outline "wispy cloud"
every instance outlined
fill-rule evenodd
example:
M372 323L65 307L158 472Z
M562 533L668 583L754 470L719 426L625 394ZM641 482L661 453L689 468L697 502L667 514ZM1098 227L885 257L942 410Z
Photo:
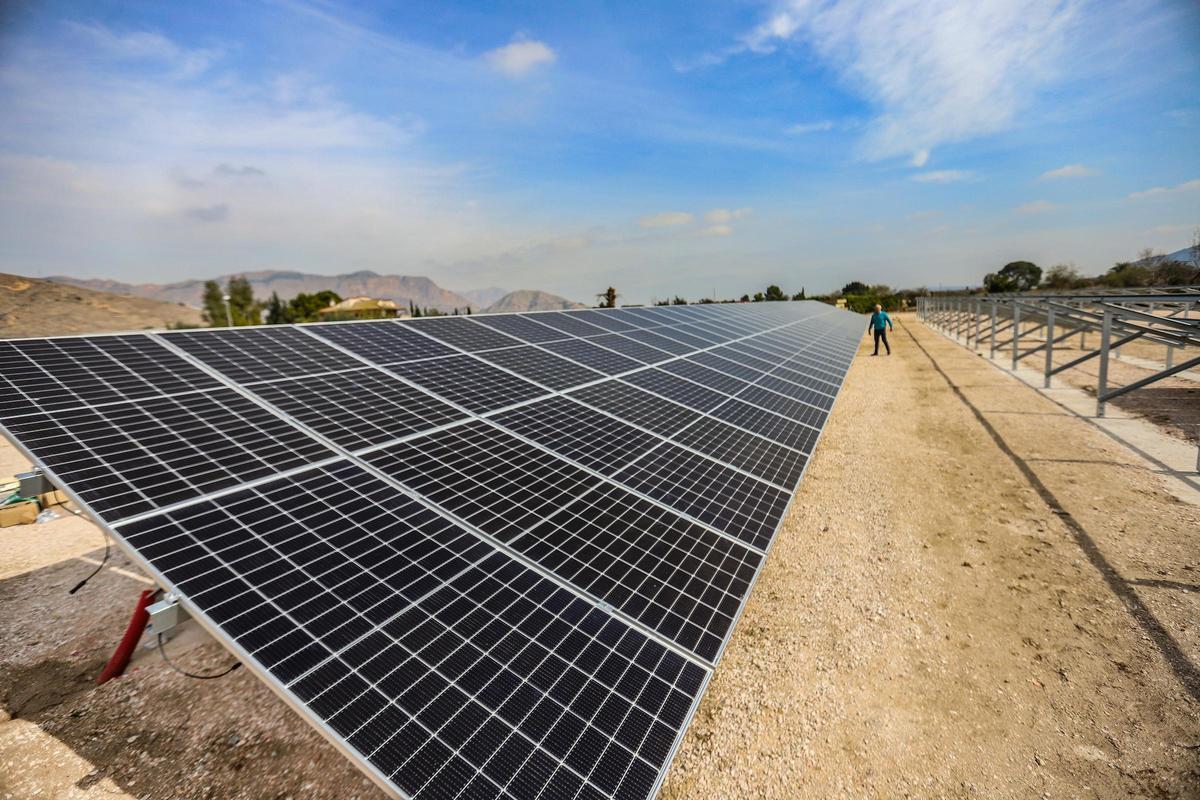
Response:
M267 173L263 170L249 165L236 166L225 162L216 166L213 171L214 175L224 177L265 177Z
M834 122L830 120L819 121L795 124L785 129L788 134L800 135L818 132L823 132L832 130L835 126Z
M1191 191L1200 189L1200 179L1195 179L1169 187L1161 186L1153 187L1148 189L1131 193L1128 198L1136 200L1158 195Z
M1054 169L1049 170L1041 174L1040 179L1045 180L1049 180L1071 178L1078 178L1094 176L1099 174L1099 170L1080 164L1070 164Z
M511 77L523 77L539 67L554 63L557 59L557 53L544 42L518 37L510 43L485 53L484 58L491 67Z
M911 176L911 180L924 183L939 183L943 184L971 180L976 177L973 172L964 170L935 170L917 173Z
M222 55L220 51L213 49L185 48L160 33L153 31L136 31L118 32L99 24L85 24L69 22L65 26L79 38L85 40L94 48L113 58L125 61L148 61L160 63L174 71L179 77L188 78L197 76L209 69Z
M1058 210L1060 206L1044 199L1039 199L1016 206L1017 213L1029 215L1049 213Z
M725 224L745 217L752 213L752 209L748 207L734 209L720 208L713 209L707 212L704 216L705 223L713 224Z
M193 220L204 223L223 222L229 218L230 207L227 203L220 203L209 206L187 208L184 212L185 216Z
M644 228L657 228L674 227L691 224L695 218L692 213L679 211L668 211L644 216L638 219L638 224Z
M805 44L878 108L878 115L868 130L863 146L867 157L878 158L907 154L921 167L934 147L1006 129L1041 87L1055 78L1066 31L1078 15L1077 0L994 0L982 3L962 3L956 0L790 0L776 5L766 18L733 45L708 60L716 64L740 52L770 54L787 44Z

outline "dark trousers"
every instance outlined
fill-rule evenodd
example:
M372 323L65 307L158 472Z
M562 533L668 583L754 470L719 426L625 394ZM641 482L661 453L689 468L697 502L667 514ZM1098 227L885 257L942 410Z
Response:
M887 339L886 329L876 329L874 332L874 354L877 356L880 342L882 341L887 352L890 356L890 346Z

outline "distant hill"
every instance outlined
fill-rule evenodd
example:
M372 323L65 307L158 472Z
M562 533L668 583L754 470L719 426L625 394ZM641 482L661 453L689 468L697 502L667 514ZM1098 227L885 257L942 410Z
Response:
M405 309L411 302L423 308L435 308L441 311L464 310L469 306L476 308L483 304L471 301L467 296L444 289L425 276L382 275L369 271L330 276L288 271L259 271L239 273L249 280L256 297L265 300L274 292L284 299L289 299L300 293L313 293L328 289L343 297L362 296L392 300ZM131 284L101 279L80 279L56 275L48 280L90 289L200 307L204 281L192 280L167 284ZM214 278L223 285L230 276L226 275Z
M551 293L534 290L518 290L505 295L496 302L484 309L485 313L519 312L549 310L561 310L587 307Z
M509 293L509 290L497 287L489 287L484 289L464 291L459 293L470 301L473 308L480 309L487 307L495 303Z
M141 330L149 328L159 329L178 324L200 325L200 311L187 306L156 300L111 293L55 282L0 273L0 337L7 338Z

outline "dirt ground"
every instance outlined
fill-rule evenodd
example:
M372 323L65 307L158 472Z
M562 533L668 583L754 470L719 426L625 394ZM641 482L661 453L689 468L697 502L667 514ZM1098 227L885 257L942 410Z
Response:
M128 331L146 329L162 329L174 325L198 326L201 322L201 311L184 305L97 291L50 281L0 273L0 338L60 335L83 333Z
M1179 504L1137 457L1011 377L911 319L900 317L890 359L860 354L757 587L663 788L663 798L984 797L1200 798L1200 508ZM191 681L168 670L154 653L142 653L127 676L96 689L90 683L117 640L143 582L121 557L75 597L65 594L100 555L98 532L78 519L0 530L0 721L0 786L0 797L377 798L381 793L245 670L215 681ZM173 653L192 670L216 669L230 661L220 645L179 641Z

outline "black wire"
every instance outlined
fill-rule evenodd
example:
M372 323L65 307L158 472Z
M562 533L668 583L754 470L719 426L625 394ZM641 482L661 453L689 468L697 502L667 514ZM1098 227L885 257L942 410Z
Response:
M111 547L111 542L106 531L102 527L101 531L104 537L105 545L104 555L99 565L87 576L76 584L73 588L69 590L68 594L72 595L81 589L94 577L101 571L109 559Z
M175 671L180 674L190 678L203 680L220 678L227 675L241 666L241 661L235 661L230 667L219 673L203 675L189 672L179 667L169 660L165 652L163 645L163 637L162 633L157 633L157 647L165 663Z

